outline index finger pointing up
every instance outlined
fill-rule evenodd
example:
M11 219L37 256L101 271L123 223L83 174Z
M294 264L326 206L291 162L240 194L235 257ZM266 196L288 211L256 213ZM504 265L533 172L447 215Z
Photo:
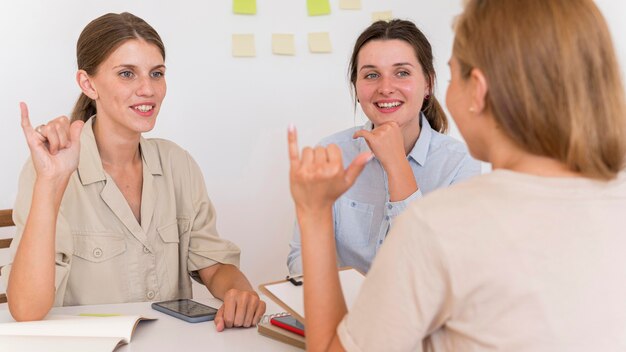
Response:
M26 131L28 129L32 129L32 127L29 118L29 113L27 105L25 102L20 102L21 118L21 124L22 128Z
M295 126L290 124L288 128L288 145L289 157L291 165L293 166L299 162L299 153L297 137L297 132Z

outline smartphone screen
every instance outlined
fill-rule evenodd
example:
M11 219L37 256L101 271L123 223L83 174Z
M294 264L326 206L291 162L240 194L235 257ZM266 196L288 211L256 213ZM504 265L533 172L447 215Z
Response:
M189 299L180 299L176 300L152 303L153 308L162 312L190 322L197 322L210 320L214 319L217 309L197 302Z
M304 325L298 321L291 315L285 315L283 316L275 317L270 320L271 324L278 326L287 330L293 332L302 336L305 336Z

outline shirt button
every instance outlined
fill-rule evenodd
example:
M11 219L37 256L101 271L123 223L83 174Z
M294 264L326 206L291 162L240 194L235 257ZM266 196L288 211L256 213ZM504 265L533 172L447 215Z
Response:
M389 204L388 206L388 210L389 208L391 210L393 207L393 205Z
M96 258L100 258L102 256L103 252L101 248L95 248L93 251L93 256Z
M381 240L380 239L378 243L381 244L384 242Z
M355 207L356 205L356 203L355 202L351 202L351 207Z
M150 249L149 251L148 247L144 246L143 248L143 252L147 254L148 253L150 253Z
M389 216L385 216L385 220L388 221L390 220L390 217Z
M151 290L147 292L147 298L151 300L155 297L155 295L154 291Z

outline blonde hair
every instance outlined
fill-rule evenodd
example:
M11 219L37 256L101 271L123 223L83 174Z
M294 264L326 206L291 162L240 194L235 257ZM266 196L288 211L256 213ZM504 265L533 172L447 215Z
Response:
M612 179L623 168L626 155L626 102L617 59L606 22L592 0L469 0L464 11L456 20L453 53L460 64L463 77L468 78L473 68L478 68L485 74L489 89L486 100L487 108L493 115L505 134L519 146L532 154L545 156L561 161L571 170L595 179Z

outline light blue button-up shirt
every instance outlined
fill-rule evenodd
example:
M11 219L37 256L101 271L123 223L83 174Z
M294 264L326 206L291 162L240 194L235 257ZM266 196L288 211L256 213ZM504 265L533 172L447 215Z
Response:
M434 131L422 114L421 119L421 131L415 145L407 157L418 185L418 190L404 200L393 202L389 200L389 192L386 173L381 164L375 157L367 164L353 186L336 201L333 207L334 229L339 266L351 266L365 273L368 271L393 222L394 218L400 214L410 202L438 188L447 186L480 174L480 163L470 156L464 144L453 138ZM358 129L372 130L373 124L369 122L363 126L355 127L332 135L322 140L319 145L337 144L342 152L344 167L348 166L356 156L363 152L371 151L364 138L351 138ZM293 275L302 273L300 232L296 223L288 260L289 271Z

